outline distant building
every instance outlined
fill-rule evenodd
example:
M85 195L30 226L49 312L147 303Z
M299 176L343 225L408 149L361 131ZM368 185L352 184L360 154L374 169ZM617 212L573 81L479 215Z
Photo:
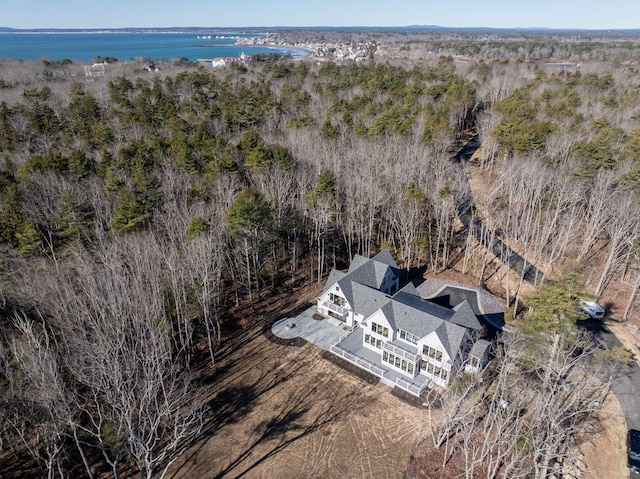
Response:
M249 64L251 60L251 56L249 56L242 52L239 57L219 57L212 59L198 59L197 62L199 64L210 67L221 67L226 66L230 64Z
M105 62L101 62L103 63L94 63L90 66L84 66L85 74L87 77L100 76L104 76L106 71L105 66L107 63Z

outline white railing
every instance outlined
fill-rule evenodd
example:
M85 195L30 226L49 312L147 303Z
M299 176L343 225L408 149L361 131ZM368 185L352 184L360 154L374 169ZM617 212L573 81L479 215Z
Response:
M337 343L339 343L341 342L349 336L357 329L358 325L356 324L354 324L340 337Z
M420 353L412 353L408 351L389 342L386 342L384 348L384 349L392 352L397 355L414 363L416 365L420 357Z
M393 388L397 385L392 380L382 376L381 378L381 382L386 385L392 388Z
M422 385L417 385L413 383L404 378L400 377L396 379L396 385L401 388L406 390L411 393L417 396L421 395L427 387L431 388L433 383L432 381L425 381Z
M325 302L324 301L323 306L332 311L344 317L348 312L348 309L331 302Z
M375 375L381 377L384 375L384 370L365 359L358 356L338 346L334 345L331 348L331 352L342 357L346 360L360 367L369 371Z

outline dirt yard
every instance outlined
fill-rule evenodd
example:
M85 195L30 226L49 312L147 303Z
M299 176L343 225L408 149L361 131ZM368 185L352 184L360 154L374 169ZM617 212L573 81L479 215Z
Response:
M276 345L261 334L254 334L250 342L220 362L210 382L210 417L200 438L171 469L167 477L178 479L191 478L270 478L401 478L419 439L426 431L427 414L391 394L391 389L381 384L372 385L350 374L321 356L322 350L309 344L300 347Z
M604 403L599 415L600 423L589 433L578 439L580 452L579 459L585 463L586 467L582 474L580 479L614 479L628 477L629 473L626 462L625 446L626 436L626 423L623 412L615 395L611 394Z

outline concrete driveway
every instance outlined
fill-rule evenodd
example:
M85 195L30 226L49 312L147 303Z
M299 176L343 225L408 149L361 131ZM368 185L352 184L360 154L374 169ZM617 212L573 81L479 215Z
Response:
M313 316L316 312L316 306L312 306L295 318L284 318L275 322L272 326L272 331L275 336L285 339L291 339L299 337L325 350L329 350L331 346L337 343L346 332L347 326L339 320L330 317L319 320L314 319Z

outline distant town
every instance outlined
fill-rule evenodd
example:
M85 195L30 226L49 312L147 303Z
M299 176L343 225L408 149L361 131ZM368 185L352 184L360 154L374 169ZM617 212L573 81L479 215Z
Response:
M279 33L268 33L264 35L251 37L239 37L236 42L238 45L288 47L296 48L308 51L314 57L331 59L341 61L345 60L360 61L369 58L380 46L380 42L370 41L361 41L346 43L335 41L331 41L297 42L292 44L291 41L284 38Z

